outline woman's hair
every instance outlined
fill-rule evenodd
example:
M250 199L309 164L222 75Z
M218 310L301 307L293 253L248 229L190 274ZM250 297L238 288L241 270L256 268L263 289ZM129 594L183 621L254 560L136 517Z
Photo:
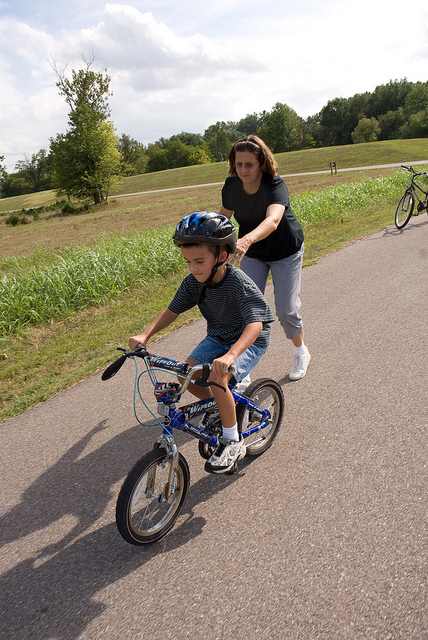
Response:
M248 151L252 153L256 156L261 168L263 172L274 176L278 174L278 165L270 148L266 145L262 139L255 135L251 135L235 142L229 152L227 159L229 166L229 175L236 175L236 152Z

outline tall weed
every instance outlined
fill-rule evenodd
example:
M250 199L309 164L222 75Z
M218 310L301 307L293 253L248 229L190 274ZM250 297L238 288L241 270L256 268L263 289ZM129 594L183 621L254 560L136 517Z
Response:
M385 198L389 198L395 194L398 198L409 184L409 176L401 172L395 172L387 177L369 179L354 183L340 183L335 186L326 188L320 192L314 191L306 191L291 199L291 205L294 213L302 225L306 226L332 218L346 217L360 209L369 207L372 203L376 203Z
M11 258L3 262L3 275L0 281L0 333L3 337L15 333L29 325L40 325L70 316L76 311L94 305L103 303L135 284L147 283L160 276L183 269L183 261L181 253L171 241L173 228L163 228L145 232L141 235L130 238L115 236L106 237L95 247L67 248L56 254L48 261L47 252L39 251L35 266L30 268L28 259ZM345 217L383 199L400 196L409 182L408 175L396 171L388 177L367 180L355 183L341 183L321 191L309 191L292 198L292 209L304 227L330 218Z
M114 237L105 238L94 248L65 249L56 255L56 261L46 266L24 270L23 264L12 274L4 275L0 283L0 332L5 336L12 333L17 333L27 325L40 325L56 319L64 318L76 311L87 307L92 304L100 304L112 298L116 293L126 290L134 284L148 283L155 278L183 268L183 261L181 253L171 240L173 230L169 228L145 233L134 238Z

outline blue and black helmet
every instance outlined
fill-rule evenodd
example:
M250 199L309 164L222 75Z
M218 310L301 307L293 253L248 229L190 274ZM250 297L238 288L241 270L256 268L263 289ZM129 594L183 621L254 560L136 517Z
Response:
M228 246L230 253L234 253L236 249L236 244L237 236L235 227L227 217L215 212L200 211L191 214L183 218L176 227L173 237L174 243L178 246L186 244L212 244L218 246Z

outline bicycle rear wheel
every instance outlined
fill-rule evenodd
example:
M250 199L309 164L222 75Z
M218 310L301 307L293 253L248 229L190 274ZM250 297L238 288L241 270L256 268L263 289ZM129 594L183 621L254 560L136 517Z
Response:
M397 208L395 216L395 224L398 229L404 228L410 219L412 215L414 207L414 198L411 190L407 190L404 195L401 199Z
M278 432L282 419L284 403L284 398L282 390L279 384L273 380L265 378L257 380L250 384L243 395L249 398L262 409L270 412L272 421L266 428L256 432L245 439L247 455L254 457L258 456L265 452L272 444ZM260 414L248 408L241 404L237 404L237 413L238 427L240 431L245 432L260 423Z
M180 453L176 481L175 491L170 502L165 497L165 490L168 480L172 461L168 456L165 448L155 448L138 461L126 478L119 493L116 508L116 522L119 532L126 541L134 545L142 545L158 541L170 531L179 515L189 487L190 479L189 469L185 459Z

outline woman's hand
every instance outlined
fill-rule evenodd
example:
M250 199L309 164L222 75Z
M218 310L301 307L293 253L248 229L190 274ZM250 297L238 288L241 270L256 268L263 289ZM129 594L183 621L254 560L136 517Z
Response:
M268 206L266 213L266 218L254 229L249 233L237 240L237 249L228 262L234 263L238 266L252 244L263 240L276 230L281 220L285 210L285 206L281 204L273 204ZM223 212L229 219L233 212L227 210L222 207L219 213Z
M247 235L237 240L236 250L234 254L230 258L229 262L233 264L239 265L242 259L250 247L252 243L252 241L249 235Z

